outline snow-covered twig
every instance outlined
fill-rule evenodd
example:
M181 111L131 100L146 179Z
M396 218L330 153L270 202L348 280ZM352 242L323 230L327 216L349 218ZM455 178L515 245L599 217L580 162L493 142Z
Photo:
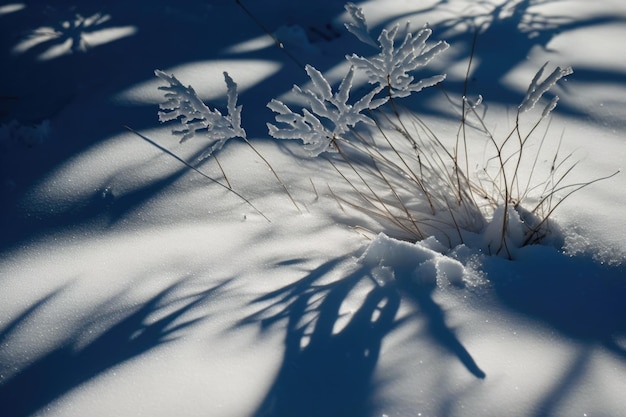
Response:
M539 82L541 76L548 63L545 63L538 71L532 80L530 84L525 97L519 107L519 112L522 113L532 109L543 95L562 78L573 73L572 67L567 67L563 69L557 66L551 74L543 81ZM555 108L558 97L555 97L546 107L541 115L545 117Z
M281 101L274 99L268 104L269 108L275 112L277 125L268 123L269 134L273 137L279 139L299 139L304 142L306 150L313 156L317 156L325 152L333 150L332 142L343 135L360 122L374 125L373 119L362 113L368 110L376 108L385 103L386 99L373 99L377 92L373 90L361 98L354 104L348 104L355 69L351 67L339 86L337 92L333 93L330 85L323 75L313 67L308 64L305 68L312 83L312 87L303 89L297 86L293 86L293 92L304 99L308 107L303 109L301 114L293 111Z
M434 58L450 46L444 41L439 41L432 45L426 44L433 31L425 26L414 35L409 29L409 22L406 23L405 30L406 34L402 43L396 49L395 41L399 28L398 23L389 30L383 29L378 38L378 43L374 42L368 33L366 21L360 8L348 2L347 8L355 23L346 24L346 28L364 43L374 46L380 50L379 54L371 58L365 58L354 54L345 58L359 69L363 70L367 73L370 83L375 85L378 90L388 89L391 96L395 98L406 97L427 87L435 85L445 79L445 74L437 75L417 81L410 73L426 65Z
M367 27L367 23L365 17L361 8L352 3L347 3L345 6L346 12L347 10L353 20L354 21L345 24L346 29L358 38L362 42L370 45L376 48L379 46L373 39L370 35Z
M227 72L223 72L227 90L227 115L223 115L219 110L209 108L197 95L194 89L190 86L186 87L174 76L159 70L155 70L155 75L170 84L166 86L160 86L159 89L165 91L166 101L159 106L160 110L158 113L159 121L164 122L179 120L183 129L171 131L176 135L182 136L179 141L183 142L195 136L197 132L203 131L210 142L205 152L201 155L201 159L207 158L223 147L227 140L236 137L246 138L246 132L241 126L241 114L242 106L237 106L237 85Z

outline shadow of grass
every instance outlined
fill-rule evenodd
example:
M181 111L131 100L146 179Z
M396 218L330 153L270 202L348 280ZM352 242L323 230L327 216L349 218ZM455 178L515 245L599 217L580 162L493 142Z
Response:
M31 415L72 390L116 366L141 355L163 344L173 341L185 330L204 318L185 318L186 315L196 310L219 291L227 282L210 289L189 294L183 288L187 279L182 279L149 298L138 307L129 308L130 312L111 325L108 316L120 314L119 300L115 297L97 309L60 345L0 382L0 401L3 417L14 417ZM0 344L4 343L9 336L63 290L60 290L41 299L5 327L0 334ZM79 341L104 326L103 331L82 347Z
M325 277L337 267L342 259L335 259L311 271L303 278L292 284L257 299L255 303L274 300L269 306L243 320L241 324L260 323L265 330L286 318L285 350L281 367L263 402L254 415L258 417L265 416L367 416L371 408L370 399L375 388L372 382L372 376L378 359L383 338L396 327L394 320L400 301L399 294L393 286L382 286L369 279L369 271L363 267L357 268L346 276L335 281L324 283ZM342 307L353 303L361 305L355 309Z
M599 349L608 352L620 361L626 362L626 289L626 264L613 265L601 263L588 256L570 256L545 247L528 247L521 262L512 262L489 258L485 262L484 269L500 301L513 311L531 318L579 344L570 363L537 405L536 417L546 417L554 415L569 399L578 396Z
M282 363L275 379L254 416L291 416L360 417L376 415L377 404L375 398L378 387L373 377L379 358L381 346L384 338L405 322L408 318L396 318L402 299L418 306L418 316L427 322L429 334L438 347L453 353L475 377L484 378L485 374L476 364L455 334L446 324L444 311L431 297L432 288L400 284L405 277L383 281L372 267L357 263L346 275L333 280L330 274L337 270L346 257L329 261L308 272L298 281L256 299L253 303L267 305L240 322L239 325L260 325L264 332L286 320L284 343L285 349Z
M500 300L511 309L545 323L568 336L585 342L600 343L626 360L626 347L618 347L617 338L626 334L626 265L613 265L601 263L588 256L569 256L554 249L542 246L529 246L524 252L519 262L509 262L487 257L484 267L487 278L491 281ZM509 265L500 265L503 261Z

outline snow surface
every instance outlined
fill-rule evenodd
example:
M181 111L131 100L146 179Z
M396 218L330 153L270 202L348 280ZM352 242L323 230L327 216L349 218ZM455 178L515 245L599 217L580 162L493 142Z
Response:
M5 416L507 416L621 416L626 410L626 178L624 173L593 185L566 199L554 216L565 237L563 247L529 246L516 251L514 261L491 256L471 245L448 248L432 238L414 245L377 234L377 223L338 205L327 185L337 192L348 190L327 163L304 157L297 147L271 141L264 125L273 117L266 105L274 97L289 104L292 85L307 82L306 74L232 1L56 2L15 2L0 4L0 97L0 415ZM429 67L431 72L449 74L443 86L452 97L461 95L474 28L482 24L467 96L482 94L489 106L487 121L496 132L506 131L534 73L546 62L575 70L556 91L561 98L550 126L545 166L562 133L561 152L581 161L569 180L576 182L606 176L624 167L626 115L626 6L622 0L510 1L435 1L373 0L360 3L373 34L410 18L414 30L429 22L434 39L445 39L452 47ZM171 153L191 162L204 151L200 140L178 144L169 124L159 125L157 113L162 97L154 69L170 72L212 106L227 106L223 70L237 82L244 126L255 147L269 160L296 200L298 211L262 161L241 141L232 140L218 155L232 186L270 219L270 223L244 201L177 161ZM242 2L263 25L283 37L295 60L313 65L336 83L346 74L345 55L371 53L342 27L350 18L340 1L299 2L268 0ZM459 117L436 88L404 103L453 142ZM214 160L199 165L208 176L223 180ZM470 150L480 158L483 145Z

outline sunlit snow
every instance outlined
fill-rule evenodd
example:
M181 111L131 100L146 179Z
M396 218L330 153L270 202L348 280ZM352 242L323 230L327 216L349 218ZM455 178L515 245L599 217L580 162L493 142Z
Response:
M0 85L0 413L1 417L33 416L408 417L522 417L621 416L626 408L626 176L622 172L567 197L551 216L554 234L538 245L523 246L520 211L509 208L508 253L498 253L505 209L499 207L491 224L446 241L444 233L417 242L405 240L384 220L350 204L354 190L326 159L307 158L298 141L275 141L265 126L275 118L267 105L273 98L295 107L294 85L311 88L304 63L316 68L336 92L348 69L345 55L370 57L378 52L344 29L350 18L343 1L254 1L66 2L51 0L0 5L0 40L3 70ZM626 5L621 1L436 1L371 0L360 3L373 37L399 23L401 39L407 18L410 30L432 29L431 41L446 40L451 47L418 74L420 79L446 73L446 80L397 104L414 112L451 149L458 144L462 94L474 103L495 136L510 131L533 76L548 61L547 74L556 67L574 69L550 91L561 99L537 137L546 139L538 158L519 167L519 177L546 180L557 155L576 165L564 182L575 185L612 175L625 167L626 78L624 32ZM200 133L184 144L172 132L176 124L160 124L157 114L164 99L155 68L174 75L185 87L190 85L205 104L228 114L224 71L237 83L237 104L242 106L242 125L254 150L240 138L232 138L212 159L198 160L207 143ZM477 177L485 179L494 160L485 141L472 134L467 153ZM542 187L529 181L528 202L540 200ZM355 98L369 87L363 75L351 86ZM475 31L479 31L468 80L466 76ZM522 129L528 129L534 116L525 113ZM539 115L552 96L533 109ZM536 152L539 142L532 142L527 153ZM480 131L475 119L466 130Z

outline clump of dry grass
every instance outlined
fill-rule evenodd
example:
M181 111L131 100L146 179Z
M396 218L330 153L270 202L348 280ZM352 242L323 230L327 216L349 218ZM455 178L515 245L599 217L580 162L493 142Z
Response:
M472 240L474 245L479 234L482 246L490 253L512 258L516 247L540 243L555 233L551 219L556 209L572 194L598 181L610 178L617 173L583 182L567 182L578 163L571 153L561 155L561 136L547 168L538 162L546 158L546 141L551 140L550 115L558 99L554 98L538 113L532 110L545 92L561 78L572 73L571 69L557 68L540 83L544 65L533 79L528 93L516 111L514 126L503 135L496 136L488 126L484 115L479 110L480 102L471 103L464 97L460 106L462 114L457 136L452 145L446 145L434 130L416 114L405 109L401 111L390 95L387 109L380 108L374 113L375 127L368 129L352 129L349 135L332 138L339 155L327 159L340 176L349 184L350 193L332 193L339 202L379 220L385 232L399 238L414 241L434 236L451 247ZM486 149L480 160L473 159L472 146Z
M276 113L275 123L268 123L269 135L277 139L300 139L311 156L325 158L347 188L329 184L332 195L340 204L357 210L380 223L380 231L402 239L416 241L432 236L452 247L462 243L478 245L493 254L512 258L516 248L542 242L554 233L551 221L553 213L569 196L587 186L616 174L580 183L567 182L577 164L572 154L561 155L559 139L547 170L538 161L545 159L546 143L551 141L549 119L559 100L555 95L540 111L535 109L546 93L561 79L571 74L573 69L556 67L544 78L546 64L538 70L515 113L513 127L503 134L495 134L480 111L482 98L470 103L465 92L459 101L460 123L455 139L442 137L415 113L400 107L398 100L440 83L446 78L444 74L417 80L414 73L449 48L445 41L429 42L432 31L427 27L411 33L408 23L402 32L398 24L388 30L383 29L376 41L371 37L362 10L349 2L345 7L354 21L345 27L361 41L375 48L378 54L368 58L355 55L345 57L351 65L336 91L321 72L309 65L303 66L311 82L304 87L294 86L292 91L304 103L298 111L275 99L267 106ZM215 158L215 154L231 137L241 137L271 170L298 210L298 205L265 157L250 144L241 125L241 106L237 106L236 83L225 73L229 111L225 114L202 103L191 86L185 87L173 76L157 72L170 86L160 88L167 92L160 116L162 121L180 120L183 125L183 140L202 131L208 132L209 150L205 155ZM353 99L352 83L358 71L367 77L370 89ZM222 185L255 209L250 201L235 191L228 183ZM479 145L484 151L480 160L476 160L474 149ZM471 57L466 77L470 75Z

